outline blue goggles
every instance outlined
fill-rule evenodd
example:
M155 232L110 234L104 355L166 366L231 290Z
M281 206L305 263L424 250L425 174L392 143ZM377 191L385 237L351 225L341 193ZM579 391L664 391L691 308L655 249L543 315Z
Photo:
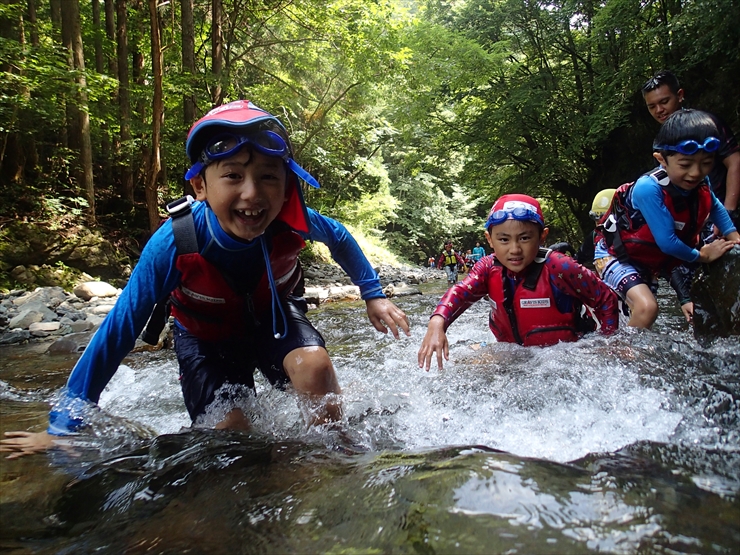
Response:
M722 142L716 137L710 136L702 144L694 140L686 140L681 142L674 146L668 145L662 145L654 146L654 150L659 150L674 151L686 155L692 155L696 153L701 149L708 153L714 152L718 150Z
M284 139L278 134L269 130L263 130L251 135L219 134L209 141L201 153L198 160L188 171L185 176L186 181L202 173L204 168L214 161L231 157L240 151L245 145L249 145L253 150L268 156L280 157L297 176L314 188L320 188L318 181L292 159L290 148Z
M517 207L510 210L498 210L491 213L485 225L485 229L487 230L492 226L500 225L508 219L512 219L520 221L527 221L539 224L544 229L544 222L537 212L521 207Z

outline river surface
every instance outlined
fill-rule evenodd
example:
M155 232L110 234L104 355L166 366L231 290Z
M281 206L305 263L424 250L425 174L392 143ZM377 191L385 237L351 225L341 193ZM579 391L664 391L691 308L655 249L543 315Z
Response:
M595 335L576 343L535 349L496 343L487 328L487 305L480 301L450 328L451 358L442 371L418 369L416 358L429 316L442 291L439 283L427 287L425 294L397 300L410 317L413 336L396 341L373 330L360 303L325 305L308 315L325 336L343 391L344 420L340 429L306 428L303 422L309 409L289 391L274 390L258 378L256 401L245 409L253 416L255 428L251 434L192 429L181 398L174 354L170 351L136 353L127 358L104 393L90 431L69 447L0 464L0 551L22 554L138 553L249 554L272 553L462 553L738 553L740 549L740 342L736 336L700 348L682 318L669 289L660 289L661 316L652 331L625 329L610 338ZM49 407L77 357L44 355L47 344L0 348L0 430L43 429Z

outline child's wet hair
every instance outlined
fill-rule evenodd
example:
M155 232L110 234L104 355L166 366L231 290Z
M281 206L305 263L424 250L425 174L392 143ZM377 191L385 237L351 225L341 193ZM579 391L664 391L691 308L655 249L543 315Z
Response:
M692 140L702 144L708 137L716 137L720 134L714 121L708 113L699 110L689 109L683 109L675 112L666 119L653 142L653 149L660 152L664 157L678 154L674 151L662 150L657 147L665 145L672 146L678 145L681 141Z

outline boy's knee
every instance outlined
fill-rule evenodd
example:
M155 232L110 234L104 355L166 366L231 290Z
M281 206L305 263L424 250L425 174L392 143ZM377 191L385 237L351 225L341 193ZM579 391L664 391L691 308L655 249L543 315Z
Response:
M652 326L658 315L658 302L646 286L644 287L648 290L649 294L641 291L636 291L631 296L628 292L628 297L631 313L629 325L636 327L648 328Z
M321 347L305 347L290 352L284 360L284 367L287 374L296 390L306 393L318 395L324 395L328 393L341 393L333 366L326 350Z

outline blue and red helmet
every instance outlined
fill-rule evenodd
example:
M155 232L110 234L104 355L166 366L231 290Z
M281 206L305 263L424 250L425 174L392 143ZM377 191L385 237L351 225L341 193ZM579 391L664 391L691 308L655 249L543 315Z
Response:
M294 161L292 147L286 130L278 118L256 106L248 100L238 100L214 108L193 124L188 134L186 145L186 153L193 164L184 177L189 180L201 173L210 162L230 156L247 144L263 154L281 157L288 168L287 199L278 217L296 230L309 232L308 216L301 189L298 182L298 177L314 188L320 188L318 181ZM226 150L222 149L223 144L234 145Z

